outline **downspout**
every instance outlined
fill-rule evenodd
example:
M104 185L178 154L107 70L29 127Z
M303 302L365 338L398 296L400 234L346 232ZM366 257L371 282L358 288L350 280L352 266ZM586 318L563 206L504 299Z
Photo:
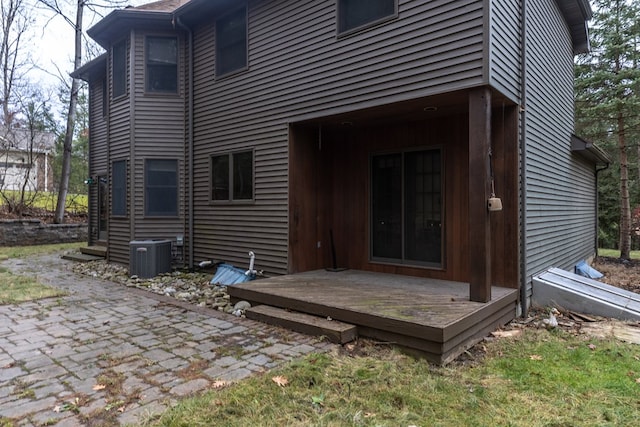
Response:
M599 239L598 235L599 229L599 194L598 190L599 184L599 173L608 169L610 165L608 162L604 167L600 168L596 168L595 175L595 244L596 256L599 256Z
M188 177L188 213L187 225L188 235L188 259L187 265L190 271L194 265L194 221L193 217L194 213L194 175L193 168L194 154L193 150L194 134L193 125L194 121L193 108L194 103L193 72L193 60L194 56L193 51L193 33L191 29L183 23L180 17L176 17L175 21L179 27L183 29L188 35L188 46L189 50L188 61L188 83L189 87L188 92L188 132L187 139L188 161L187 169Z
M526 201L527 197L526 176L526 72L526 18L527 0L522 0L521 5L521 41L520 64L521 77L520 82L520 127L520 209L521 214L520 229L520 272L521 290L520 294L521 316L525 317L527 312L527 292L526 261Z

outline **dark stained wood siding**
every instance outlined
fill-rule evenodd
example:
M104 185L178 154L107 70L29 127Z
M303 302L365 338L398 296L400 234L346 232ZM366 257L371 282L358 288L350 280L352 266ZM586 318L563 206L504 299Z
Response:
M554 0L527 2L527 20L526 105L525 152L526 198L525 225L526 229L525 277L528 288L527 293L531 292L531 276L552 266L570 270L576 262L594 254L595 212L595 184L594 165L588 164L571 153L570 137L574 128L573 115L573 50L569 30L558 9Z
M338 267L469 282L469 246L469 214L468 115L460 114L436 119L381 125L374 122L365 126L324 129L309 125L293 127L290 146L290 271L297 272L332 267L330 234L333 230ZM440 147L443 156L444 262L442 269L380 263L370 260L370 159L373 154L429 147ZM495 189L504 202L503 211L491 213L492 241L492 283L517 289L519 267L517 254L519 249L518 228L519 203L518 192L518 108L514 105L493 109L492 114Z
M489 35L490 39L489 48L489 84L506 96L513 102L519 102L520 98L521 66L521 49L522 37L521 12L522 2L510 0L490 0L490 30Z
M483 84L483 2L474 0L399 1L399 15L396 19L344 37L336 36L335 0L290 2L290 1L249 1L249 58L248 71L218 79L214 78L214 17L195 31L195 146L194 182L195 186L195 259L210 258L222 259L237 264L246 264L249 249L257 253L257 267L272 273L286 273L288 269L288 169L289 123L477 86ZM251 148L255 150L255 202L250 205L209 204L209 158L210 154Z

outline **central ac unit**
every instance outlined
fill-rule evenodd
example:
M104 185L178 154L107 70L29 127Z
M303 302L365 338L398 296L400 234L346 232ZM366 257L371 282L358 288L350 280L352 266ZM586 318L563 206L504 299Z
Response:
M130 252L129 273L140 278L149 278L171 271L172 253L171 246L172 242L169 240L140 240L138 241L130 241Z

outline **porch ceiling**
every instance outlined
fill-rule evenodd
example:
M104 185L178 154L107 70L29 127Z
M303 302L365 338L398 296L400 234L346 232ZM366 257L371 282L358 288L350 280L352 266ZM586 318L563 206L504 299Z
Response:
M464 114L468 113L468 90L459 91L442 94L395 103L371 107L349 112L300 121L295 124L320 124L327 129L350 127L368 126L372 124L390 124L415 121ZM498 93L493 93L492 100L494 107L502 105L506 102L512 103Z

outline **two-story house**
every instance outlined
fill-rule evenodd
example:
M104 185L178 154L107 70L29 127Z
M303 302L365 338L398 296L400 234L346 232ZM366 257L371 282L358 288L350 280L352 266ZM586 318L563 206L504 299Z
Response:
M99 184L91 188L91 243L107 245L110 261L129 264L129 241L145 239L183 240L188 267L209 258L245 265L248 251L256 251L258 267L271 275L303 272L332 266L334 255L340 267L469 283L471 301L491 301L491 286L519 289L522 308L526 310L533 275L551 266L566 268L596 253L596 167L603 159L597 150L573 137L573 56L588 49L587 26L591 11L587 0L326 0L304 1L268 0L166 0L112 12L88 32L107 52L74 73L90 83L90 172Z
M23 189L27 191L42 191L46 192L53 191L53 184L52 159L55 146L55 134L48 132L34 131L24 127L15 126L10 127L0 126L0 190L13 191L18 191Z

